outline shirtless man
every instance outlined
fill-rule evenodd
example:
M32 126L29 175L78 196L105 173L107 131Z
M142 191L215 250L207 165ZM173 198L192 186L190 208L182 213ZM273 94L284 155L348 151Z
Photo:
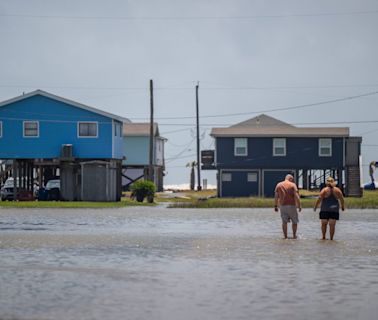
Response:
M274 210L278 213L278 208L280 209L282 221L282 228L285 240L287 237L287 225L291 220L292 224L293 238L296 239L297 225L299 221L297 207L300 213L301 209L300 199L297 186L294 182L294 178L291 174L287 174L284 181L280 182L276 185L275 192L275 203Z

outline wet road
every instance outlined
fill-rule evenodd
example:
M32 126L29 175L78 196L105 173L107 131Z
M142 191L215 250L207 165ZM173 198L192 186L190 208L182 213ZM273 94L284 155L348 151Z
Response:
M238 319L376 319L378 311L378 210L348 210L342 217L336 228L336 241L321 241L318 215L307 209L300 215L299 240L282 240L279 216L270 209L206 209L200 210L152 208L84 209L0 209L0 319Z

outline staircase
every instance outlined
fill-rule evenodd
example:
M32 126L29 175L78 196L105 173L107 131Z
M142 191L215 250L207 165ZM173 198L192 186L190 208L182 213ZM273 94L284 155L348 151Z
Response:
M350 166L346 168L346 196L351 197L362 197L362 189L360 183L360 168L357 166Z

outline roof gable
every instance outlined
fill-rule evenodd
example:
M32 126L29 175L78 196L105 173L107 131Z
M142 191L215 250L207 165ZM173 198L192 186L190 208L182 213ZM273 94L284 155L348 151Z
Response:
M263 114L261 115L225 128L212 128L210 135L214 137L349 137L349 128L345 127L297 127Z
M0 103L0 107L1 107L20 101L24 100L37 95L43 96L53 100L61 102L72 106L92 112L121 122L128 123L132 122L128 119L97 109L80 103L49 93L41 90L35 90L35 91L1 102Z
M245 121L236 124L229 127L246 127L244 126L253 127L294 127L294 126L274 118L264 114L260 115Z

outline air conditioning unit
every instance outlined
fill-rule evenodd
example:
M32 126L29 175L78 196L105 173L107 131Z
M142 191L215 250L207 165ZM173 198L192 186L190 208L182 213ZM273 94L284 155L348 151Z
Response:
M71 144L63 144L61 148L61 157L64 158L72 158L73 156L73 145Z

